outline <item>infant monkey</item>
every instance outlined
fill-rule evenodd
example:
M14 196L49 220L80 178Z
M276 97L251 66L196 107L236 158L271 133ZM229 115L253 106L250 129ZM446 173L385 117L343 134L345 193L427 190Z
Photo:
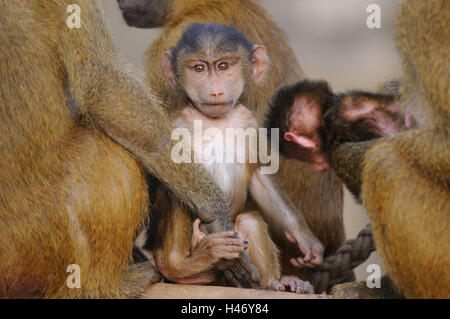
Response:
M393 88L381 93L373 93L358 91L353 91L343 94L334 94L325 81L313 81L305 80L292 85L281 88L273 98L268 112L266 126L270 128L280 128L280 152L288 157L297 159L311 164L314 169L321 171L330 168L330 155L334 147L346 142L360 142L382 137L392 136L411 127L414 121L408 109L404 109L399 99L398 82L394 81L385 84Z
M314 267L322 263L323 247L310 231L303 219L296 214L292 205L284 196L278 184L272 176L262 174L259 163L249 163L249 142L242 148L236 141L236 135L229 136L225 131L230 128L245 130L259 127L258 122L252 111L240 103L248 85L255 85L263 80L268 68L268 58L265 47L252 43L240 32L233 27L214 24L200 24L194 23L187 28L174 48L164 54L163 72L170 86L180 94L180 107L174 115L173 127L186 129L194 137L194 126L201 122L203 139L201 143L204 149L215 149L215 159L202 158L201 162L211 174L229 201L232 218L237 233L219 233L205 236L199 227L199 220L194 221L184 207L165 196L158 193L156 201L160 203L155 209L159 217L157 235L152 250L159 269L166 278L174 282L203 284L220 282L222 274L216 266L219 260L236 258L246 250L260 275L262 287L281 291L288 290L299 293L314 293L311 284L292 276L281 276L278 249L270 237L268 221L273 232L279 232L299 247L303 255L290 261L298 267ZM261 212L244 210L248 195L261 207ZM207 134L211 128L225 138L219 139ZM246 159L244 164L236 160L242 150ZM185 143L191 148L197 142L189 138ZM242 283L230 282L237 287ZM225 158L223 162L217 160L218 157Z

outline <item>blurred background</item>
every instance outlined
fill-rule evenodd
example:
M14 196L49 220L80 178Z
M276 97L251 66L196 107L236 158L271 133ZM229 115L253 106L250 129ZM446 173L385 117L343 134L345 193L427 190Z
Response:
M284 30L286 37L307 77L313 79L326 79L335 91L342 91L350 89L374 90L379 82L401 76L401 62L392 35L393 21L399 0L260 0L260 2L269 13L274 21ZM142 64L145 50L160 33L160 29L138 29L128 27L122 17L116 0L100 0L105 12L106 18L116 45L117 49L138 76L142 76L143 72ZM344 218L347 238L353 238L369 222L365 212L353 199L346 190L344 201ZM367 17L371 14L365 11L370 4L378 4L381 9L381 29L369 29L366 24ZM358 280L365 280L368 275L366 268L368 264L376 263L382 266L378 256L374 252L367 262L357 268L356 272Z

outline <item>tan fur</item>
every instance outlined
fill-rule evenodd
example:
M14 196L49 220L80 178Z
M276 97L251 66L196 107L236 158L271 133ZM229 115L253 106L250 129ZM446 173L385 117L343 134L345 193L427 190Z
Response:
M419 127L406 131L391 138L384 138L365 153L358 150L354 152L349 148L338 152L350 154L355 164L362 158L362 200L371 219L377 249L390 277L401 292L408 298L450 298L450 292L450 137L450 70L449 66L450 46L450 3L445 0L412 0L403 2L396 17L395 37L402 54L406 100L414 102L413 108L426 116L425 123L416 118ZM352 179L342 165L343 171L339 176Z
M390 276L406 297L418 298L450 298L450 292L450 164L450 71L449 67L450 45L450 3L444 0L422 1L404 1L397 15L395 32L397 43L403 55L406 91L411 94L419 89L427 103L415 106L426 110L429 126L408 131L374 147L366 156L363 177L362 198L373 224L373 228L378 250Z
M163 217L157 231L162 237L158 242L161 246L153 252L161 271L167 279L178 283L189 284L221 283L223 279L215 267L215 263L211 255L214 251L209 251L201 255L192 253L191 239L193 235L192 226L193 221L186 210L176 201L163 196L160 191L156 202L155 213ZM247 196L247 189L256 168L256 164L232 163L202 163L211 174L223 191L231 209L231 214L234 225L239 237L249 241L248 254L260 273L263 287L268 288L273 280L280 280L280 268L277 248L270 237L267 225L256 212L242 213ZM252 113L244 105L237 105L225 118L215 119L206 116L194 107L186 106L174 121L176 127L189 128L193 137L193 120L201 120L203 131L209 128L215 128L223 131L223 137L227 128L257 128L257 122ZM202 147L206 147L215 140L205 140Z
M147 80L150 86L166 104L171 113L176 107L184 105L181 96L170 88L164 80L160 67L163 53L174 46L187 26L193 22L205 23L232 24L242 31L251 41L266 46L271 66L265 80L259 85L251 85L241 100L243 104L255 111L259 120L264 115L270 98L281 86L297 81L303 77L303 73L296 60L293 52L287 43L282 32L260 5L254 0L221 0L217 1L205 0L180 0L174 2L168 15L160 37L154 41L147 51L146 60ZM325 256L334 252L345 239L342 214L343 202L343 196L341 184L332 172L315 172L306 164L293 160L281 159L278 177L284 193L306 220L312 232L321 242L325 248ZM285 235L273 237L281 251L283 273L290 274L295 274L306 278L304 272L290 264L289 260L298 256L298 249L286 240Z
M179 199L208 221L214 219L214 214L224 213L212 225L211 230L231 229L229 210L221 192L202 168L198 165L186 166L175 165L170 158L170 122L160 103L136 80L122 70L118 64L111 38L106 28L97 1L81 0L76 3L82 8L81 29L70 29L66 26L67 6L73 2L68 0L27 1L9 0L0 3L0 72L1 76L0 97L0 203L0 297L134 297L144 292L151 282L157 279L152 261L129 266L133 240L146 221L148 214L147 186L142 166L163 181ZM66 288L67 268L71 263L81 266L81 289Z
M254 262L260 273L263 287L270 287L272 281L281 279L281 269L279 259L279 252L277 247L270 237L269 228L268 226L259 213L255 211L248 212L240 213L235 220L235 226L240 238L248 240L249 244L248 252L250 257Z

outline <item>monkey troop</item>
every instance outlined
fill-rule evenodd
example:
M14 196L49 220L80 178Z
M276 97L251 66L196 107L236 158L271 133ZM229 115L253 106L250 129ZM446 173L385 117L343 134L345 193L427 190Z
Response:
M222 272L215 265L221 259L234 259L248 248L248 253L261 275L262 287L304 293L313 291L312 285L293 276L281 277L278 249L270 237L268 227L261 214L269 221L273 231L286 235L288 239L297 245L304 256L291 260L298 266L313 267L322 263L322 246L310 232L304 220L299 218L273 178L262 174L258 164L238 163L235 159L232 163L202 163L223 191L230 206L232 220L240 240L233 231L205 236L199 228L199 220L193 220L186 210L175 201L170 199L165 200L164 208L155 204L160 224L156 233L161 236L153 250L157 265L164 276L169 280L180 283L219 283ZM239 101L248 86L256 85L262 81L268 68L268 59L265 47L252 43L240 32L233 27L214 24L200 24L194 23L187 28L174 48L164 54L163 71L166 79L171 87L184 97L184 103L174 115L174 127L182 127L193 131L195 119L202 121L204 131L212 127L222 131L224 137L226 128L258 128L258 121L251 111ZM236 144L220 140L222 151L230 154L226 147L232 147L233 160L239 150ZM259 205L261 211L245 211L248 194ZM214 139L203 139L204 149L219 141ZM243 284L232 281L227 284L238 285ZM234 135L225 139L235 139ZM187 141L193 146L195 141ZM140 247L145 250L145 244Z
M76 3L83 9L82 29L68 29L63 18L70 0L3 0L0 12L0 155L0 297L137 297L160 277L153 262L153 253L161 273L177 283L226 283L237 286L263 286L271 289L312 292L310 284L288 274L301 274L298 266L314 267L322 261L322 242L328 255L344 241L342 217L342 188L329 166L362 201L370 217L378 250L396 287L407 297L450 297L450 220L448 214L450 207L450 109L448 57L450 53L450 4L444 0L405 0L396 18L395 36L403 58L402 94L353 92L335 96L324 83L302 83L287 90L284 99L291 101L272 114L284 130L282 151L313 166L287 159L280 165L281 189L272 177L260 174L260 165L175 164L170 157L172 124L190 129L193 120L200 119L210 127L256 127L265 113L268 99L282 86L299 80L304 76L281 32L261 6L252 0L118 0L127 23L140 27L164 27L161 35L147 51L148 89L121 68L97 1L80 0ZM156 217L136 242L149 259L146 263L130 264L133 241L148 221L148 191L146 171L156 177L164 186L157 189L152 213ZM187 34L178 48L171 50L190 23L194 22L235 24L246 36L229 27L193 25L205 38ZM81 271L81 289L70 289L66 284L68 265L79 264ZM361 286L349 284L335 288L336 295L348 296ZM276 63L267 71L269 58ZM156 67L163 62L163 73ZM297 258L299 247L304 256Z
M332 167L356 197L361 199L370 218L378 251L387 269L387 273L401 293L411 298L448 298L450 294L450 161L450 73L449 68L450 40L450 2L443 0L422 1L412 0L403 2L396 17L395 37L403 59L404 78L401 82L401 90L388 90L381 94L357 92L334 96L325 82L304 82L282 89L274 98L268 120L268 127L280 127L282 134L280 143L283 154L309 163L316 169L320 170ZM336 296L345 297L371 295L364 283L338 285L333 290ZM391 284L380 287L389 289Z

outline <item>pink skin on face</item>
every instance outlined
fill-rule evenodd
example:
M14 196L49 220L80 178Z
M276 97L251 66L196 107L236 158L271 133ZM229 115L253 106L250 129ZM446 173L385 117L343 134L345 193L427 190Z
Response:
M203 113L211 117L221 117L227 114L234 107L243 91L244 85L244 81L242 76L240 63L237 59L229 57L223 57L219 59L193 59L188 62L185 77L185 91L194 105Z

